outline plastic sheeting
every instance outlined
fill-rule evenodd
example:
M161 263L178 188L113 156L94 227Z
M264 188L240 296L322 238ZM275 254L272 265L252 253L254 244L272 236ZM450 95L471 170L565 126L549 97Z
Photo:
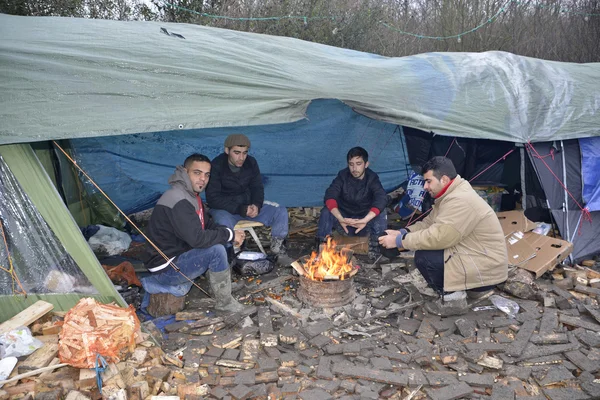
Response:
M0 294L8 295L24 291L28 293L87 293L92 294L97 292L56 237L24 192L1 156L0 157L0 221L2 232L8 246L8 253L4 241L0 244L0 265L4 270L0 271ZM15 279L5 270L9 269L11 264L15 272Z
M52 139L116 135L204 128L276 124L302 120L310 101L321 98L340 99L359 113L375 119L449 136L493 139L517 142L535 142L598 136L597 124L600 107L600 64L562 63L524 57L502 52L468 53L430 53L399 58L389 58L288 38L219 29L189 24L48 17L0 16L0 143L19 143ZM161 28L182 35L185 39L163 34Z
M204 154L212 159L222 152L225 138L232 133L244 133L251 139L250 154L258 160L265 186L265 198L288 207L297 206L315 206L323 204L324 193L340 169L347 167L346 154L351 147L362 146L369 152L370 168L377 172L385 188L392 189L407 179L406 160L401 148L405 147L401 128L394 125L369 119L356 113L339 101L333 100L320 100L312 103L308 110L308 118L294 123L260 126L182 131L71 140L71 147L78 163L126 214L153 207L157 199L168 187L167 181L177 165L181 165L187 156L196 152Z
M600 211L600 138L597 137L593 138L584 138L579 140L582 160L581 160L583 184L583 198L589 211Z

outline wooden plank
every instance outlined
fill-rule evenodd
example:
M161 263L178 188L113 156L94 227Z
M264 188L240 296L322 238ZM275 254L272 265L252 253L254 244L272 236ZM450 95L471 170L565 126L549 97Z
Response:
M40 300L35 303L8 320L0 324L0 334L4 334L21 326L27 326L34 322L54 308L54 305L45 301Z
M60 364L52 365L48 366L32 371L20 374L10 378L6 380L0 381L0 385L2 385L8 383L17 381L23 378L34 376L40 374L44 372L49 371L69 365L66 363L62 363Z
M19 366L19 372L23 373L24 372L35 370L48 366L51 361L57 356L58 352L58 344L50 343L45 343L44 346L38 349L28 356L24 363Z

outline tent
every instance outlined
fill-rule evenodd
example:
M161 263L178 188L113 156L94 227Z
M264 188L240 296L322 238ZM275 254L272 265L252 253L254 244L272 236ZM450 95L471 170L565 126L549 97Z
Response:
M431 53L399 58L389 58L287 38L182 24L0 15L0 120L0 152L6 160L17 152L28 153L35 162L51 159L52 145L37 151L37 160L27 143L46 143L50 140L67 140L79 163L94 174L121 207L130 212L152 204L174 165L192 151L204 151L212 156L219 152L224 135L233 131L249 133L266 180L267 196L287 206L320 204L323 187L342 166L347 148L360 144L371 152L373 169L380 173L388 190L407 176L407 156L403 151L406 128L433 135L482 141L494 140L524 146L557 143L558 147L589 139L595 148L600 104L600 65L552 62L500 52L470 53ZM597 210L590 215L597 222L579 224L574 256L579 257L599 250L599 244L577 245L599 228ZM583 165L575 154L567 163L586 182L590 182L588 156L594 153L579 147L586 159ZM574 225L577 217L569 203L548 203L553 213ZM533 159L539 179L546 192L553 186ZM587 193L598 193L587 186L579 193L581 205L590 204ZM63 243L76 239L60 238L57 226L50 226ZM91 270L99 266L88 260L76 260L78 264L89 262ZM481 160L490 165L494 160Z

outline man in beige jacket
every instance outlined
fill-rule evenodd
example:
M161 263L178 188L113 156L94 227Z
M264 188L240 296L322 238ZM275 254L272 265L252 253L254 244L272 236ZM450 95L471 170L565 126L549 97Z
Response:
M438 301L426 303L425 308L432 313L445 316L467 312L467 291L470 298L481 298L491 292L492 287L505 281L508 274L508 260L503 231L496 215L489 205L472 188L469 182L457 175L453 162L445 157L434 157L423 166L422 172L425 182L424 187L436 201L431 213L421 221L399 231L387 230L387 235L379 239L381 245L387 248L397 247L401 249L415 250L415 264L429 285L441 295Z

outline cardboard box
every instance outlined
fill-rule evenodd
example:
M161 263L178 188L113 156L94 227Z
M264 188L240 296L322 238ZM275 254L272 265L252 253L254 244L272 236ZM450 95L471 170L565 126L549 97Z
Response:
M506 236L514 232L528 232L536 228L537 224L531 221L526 218L523 211L514 210L514 211L501 212L497 213L497 215L505 235Z
M573 252L573 244L563 240L541 235L531 232L537 225L525 217L522 211L510 211L497 214L505 235L509 264L535 273L537 279L547 271L553 270L555 266L565 260Z

